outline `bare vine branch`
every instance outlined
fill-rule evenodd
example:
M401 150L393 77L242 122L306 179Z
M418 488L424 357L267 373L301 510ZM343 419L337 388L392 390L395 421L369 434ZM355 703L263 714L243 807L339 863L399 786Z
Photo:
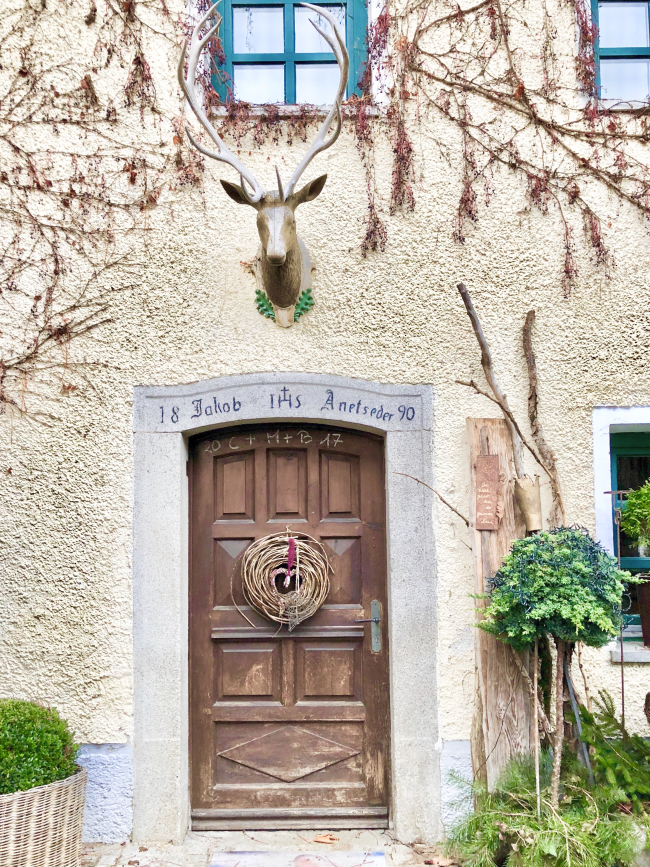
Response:
M164 2L100 0L87 13L56 0L51 3L11 0L0 14L0 367L0 411L38 418L43 412L32 398L54 402L76 391L73 375L90 366L71 355L71 344L114 323L111 299L125 284L129 253L145 240L151 211L159 205L163 194L185 185L201 185L201 160L172 140L179 118L165 116L159 107L146 51L152 38L176 51L180 23L172 20ZM89 52L58 46L55 63L47 49L58 26L76 12L95 48ZM107 92L103 74L117 76L123 67L122 85Z
M556 459L553 451L546 441L543 433L538 411L538 380L536 360L532 344L532 328L535 321L535 310L530 310L527 315L523 330L523 343L528 372L529 382L528 413L533 437L543 461L543 466L548 475L551 487L553 502L551 516L551 523L557 526L564 526L566 522L564 506L560 490Z
M535 702L535 688L530 676L517 651L510 644L511 655L515 663L521 674L530 696L533 705L537 705L538 720L546 736L551 738L552 728L544 710L543 703L539 701Z
M506 396L497 383L494 371L490 350L479 319L468 291L462 282L457 287L462 299L469 317L481 351L481 364L487 381L496 399L496 403L501 407L511 435L516 476L522 479L525 475L522 453L522 436L518 426L509 408Z
M461 518L468 528L470 525L469 520L463 515L452 505L435 489L426 483L414 476L405 473L395 472L394 470L394 474L404 476L413 480L429 489L454 513Z

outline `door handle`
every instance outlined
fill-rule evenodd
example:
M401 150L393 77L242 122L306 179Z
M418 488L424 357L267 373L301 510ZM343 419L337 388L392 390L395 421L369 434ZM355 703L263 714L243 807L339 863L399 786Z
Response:
M371 623L371 649L373 653L380 653L382 648L381 623L381 603L377 600L372 600L370 610L371 618L355 619L355 623Z

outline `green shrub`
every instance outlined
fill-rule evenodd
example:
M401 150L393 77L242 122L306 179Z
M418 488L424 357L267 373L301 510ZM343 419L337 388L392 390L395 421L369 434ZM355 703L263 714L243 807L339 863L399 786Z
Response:
M621 802L629 803L637 814L642 813L650 807L650 742L638 735L630 735L616 716L611 696L606 691L600 690L598 699L594 698L595 712L590 714L584 706L580 708L583 740L593 748L591 762L597 783L622 790Z
M557 528L515 541L494 578L485 618L478 626L520 650L530 649L538 637L549 634L560 640L571 642L581 641L590 646L600 647L619 631L624 582L636 581L629 573L618 569L616 560L610 555L581 528Z
M641 545L650 545L650 479L642 487L630 493L625 502L621 517L621 530L629 537Z
M61 719L56 710L43 707L31 702L12 699L0 699L0 794L14 793L67 778L75 772L78 748L65 720Z
M476 809L453 828L449 837L450 853L468 867L591 867L623 867L634 864L640 842L633 820L617 811L615 802L617 793L607 788L598 788L588 793L570 779L564 782L564 796L557 808L553 808L549 791L552 761L549 753L545 751L541 755L540 772L542 785L540 817L537 816L534 768L530 757L512 759L492 792L488 793L482 785L473 784L471 789L476 801Z

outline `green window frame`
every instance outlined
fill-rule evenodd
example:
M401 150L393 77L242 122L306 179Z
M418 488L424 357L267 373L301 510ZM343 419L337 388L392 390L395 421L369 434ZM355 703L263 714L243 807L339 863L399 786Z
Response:
M620 490L618 458L624 456L645 456L650 458L650 432L641 432L615 433L610 434L611 477L612 491ZM632 585L628 590L629 605L631 610L624 614L624 627L623 638L624 642L634 642L643 641L640 606L642 601L638 598L638 589ZM637 557L621 556L621 567L634 573L650 571L650 557ZM619 507L625 508L624 496L612 497L612 514L614 549L616 555L618 555L618 546L617 529L614 517L614 508Z
M223 21L220 33L225 57L225 64L220 66L220 71L226 73L226 82L222 81L218 75L214 76L213 84L222 102L227 102L233 84L233 66L237 64L254 65L271 65L284 64L284 105L296 104L296 66L301 63L336 63L332 53L296 53L294 42L294 8L301 5L297 0L248 0L241 2L234 0L224 0L222 9ZM269 54L235 54L233 48L233 8L247 9L257 7L280 7L284 9L284 52ZM350 59L350 66L347 87L347 96L362 95L358 85L367 57L366 39L367 35L368 15L365 0L348 0L341 2L320 3L313 5L346 7L346 43Z
M601 60L616 59L650 59L650 47L627 47L623 48L613 47L601 47L599 37L597 37L595 43L596 81L597 93L601 95ZM592 21L599 27L599 0L591 0L591 5ZM647 7L650 5L646 0L625 0L625 2L634 2ZM621 2L621 0L600 0L600 3ZM650 8L649 11L649 22L650 20Z
M637 433L612 433L610 437L611 471L612 491L619 490L618 456L650 456L650 432L639 432ZM650 571L650 557L636 557L621 556L621 568L633 571ZM618 555L618 543L615 522L614 525L614 550ZM620 500L617 496L615 505L620 505ZM614 523L614 505L613 503L612 519ZM625 505L623 500L622 505L624 511Z

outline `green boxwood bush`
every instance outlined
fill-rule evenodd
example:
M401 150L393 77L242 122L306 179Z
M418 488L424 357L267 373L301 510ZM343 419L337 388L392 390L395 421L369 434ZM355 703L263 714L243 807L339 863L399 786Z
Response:
M31 702L13 699L0 699L0 794L7 794L25 790L64 779L75 773L78 748L66 721L61 718L56 709L43 707Z
M628 572L618 569L616 560L591 538L586 530L578 527L564 527L515 541L495 577L484 619L478 626L520 650L531 649L536 639L548 634L567 642L581 641L592 647L600 647L617 634L620 626L622 596L625 582L638 582Z

